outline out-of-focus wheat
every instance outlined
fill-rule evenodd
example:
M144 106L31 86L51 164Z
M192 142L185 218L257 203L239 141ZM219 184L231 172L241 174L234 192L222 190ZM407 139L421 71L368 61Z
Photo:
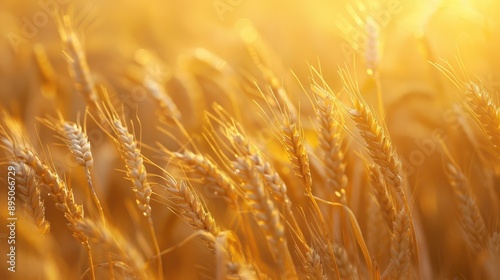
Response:
M447 278L496 279L499 272L500 246L498 208L500 117L495 70L499 25L495 13L500 7L495 1L433 1L432 5L415 1L288 1L285 6L271 1L219 1L196 8L177 1L151 1L139 4L129 1L101 3L77 0L54 8L40 0L37 8L24 3L2 5L0 12L0 53L1 63L0 165L15 169L15 200L19 215L16 248L19 277L31 278L38 273L46 278L141 279L435 279ZM438 57L457 54L457 67ZM14 194L11 178L8 192L0 192L0 199ZM11 279L9 270L1 269L0 278ZM222 20L214 19L213 7ZM446 78L456 87L449 89ZM447 217L457 216L457 224Z

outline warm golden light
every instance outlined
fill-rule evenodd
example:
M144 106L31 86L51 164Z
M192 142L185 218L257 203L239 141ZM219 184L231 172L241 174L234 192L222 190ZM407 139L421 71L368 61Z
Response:
M0 4L0 218L0 279L497 279L500 274L500 237L498 225L500 205L500 118L499 89L500 2L492 0L351 0L331 1L239 0L133 1L3 0Z

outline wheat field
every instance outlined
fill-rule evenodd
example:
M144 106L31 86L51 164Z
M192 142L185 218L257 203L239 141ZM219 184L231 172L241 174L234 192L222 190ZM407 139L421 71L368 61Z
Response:
M0 4L0 153L1 279L498 279L500 275L500 102L497 91L499 86L500 4L493 0L391 0L289 1L209 0L163 1L3 0Z

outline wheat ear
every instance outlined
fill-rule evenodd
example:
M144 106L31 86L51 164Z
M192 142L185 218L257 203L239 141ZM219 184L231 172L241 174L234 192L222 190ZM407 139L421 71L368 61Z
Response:
M495 279L498 274L499 276L500 270L500 233L498 232L494 232L489 240L488 245L489 258L486 262L485 267L490 279Z
M225 230L219 233L219 235L215 238L216 250L215 254L217 262L219 266L216 271L216 279L234 279L249 280L256 279L256 273L254 267L246 261L241 244L237 236L234 232Z
M322 96L321 96L318 93L315 97L316 111L316 115L320 125L319 141L323 160L327 176L327 184L337 194L342 194L347 185L347 178L345 170L344 154L342 146L342 140L340 125L340 116L337 111L338 110L333 99L328 92Z
M247 263L241 251L241 246L235 234L228 231L221 231L214 218L198 196L184 181L178 182L168 176L167 183L163 188L169 193L168 199L175 210L186 223L190 225L193 230L203 232L202 236L207 246L216 256L218 264L224 266L217 272L223 276L236 276L239 278L245 279L253 274L252 269Z
M366 237L370 252L374 259L377 261L378 265L382 265L389 258L387 253L387 249L390 248L390 243L391 233L388 227L381 227L380 225L387 222L378 203L374 197L370 198L368 203L370 203L366 209L367 219L367 229L366 231L367 235ZM393 226L393 222L391 226Z
M372 158L379 167L381 172L388 183L396 192L401 198L405 198L405 196L402 188L401 163L394 149L390 140L386 135L382 128L371 113L370 109L366 108L363 104L356 100L353 109L349 110L349 114L355 122L363 139L365 140L368 152Z
M203 155L194 153L190 151L186 150L185 151L173 153L174 157L182 162L183 166L196 173L203 179L206 184L215 187L215 192L225 200L232 208L236 208L238 203L238 195L234 184L227 174L211 161L210 159Z
M32 169L28 168L23 162L13 161L10 164L15 167L16 173L15 177L16 179L16 187L18 191L18 198L24 206L27 216L31 217L41 236L45 236L50 231L50 224L45 218L45 209L44 202L42 201L39 187Z
M309 248L309 249L306 253L303 261L306 275L307 279L316 280L324 280L328 279L327 275L326 275L320 254L315 250L313 248Z
M500 153L500 109L494 101L492 96L484 87L473 82L470 82L466 84L464 92L468 106L471 110L473 117L488 137L494 149L498 153Z
M187 184L183 181L179 183L172 179L168 179L168 183L164 188L169 194L168 198L179 212L183 220L184 220L195 230L202 230L207 232L216 237L220 234L220 229L215 222L215 220L210 212L206 208L194 191L189 188ZM208 246L214 251L214 245L212 241Z
M292 164L295 175L299 178L304 185L307 193L312 193L312 180L310 167L309 162L309 157L306 148L302 130L299 123L299 125L291 120L289 115L285 115L283 123L282 130L283 143L285 147L288 154L289 159Z
M492 255L492 256L498 260L500 260L500 233L498 232L494 232L489 240L489 248Z
M401 209L396 218L394 222L392 239L391 242L391 247L390 249L391 257L389 269L390 269L389 274L391 277L391 279L408 279L411 265L411 256L410 241L411 237L410 226L410 220L408 215L405 209Z
M269 162L262 154L258 148L243 134L235 127L227 128L224 132L226 136L232 144L235 150L238 155L249 160L257 173L259 174L263 182L272 195L274 199L285 207L286 214L285 218L290 220L295 231L303 241L304 239L303 234L295 218L292 208L292 203L287 193L287 186L276 171Z
M245 158L238 157L233 163L233 167L243 183L242 185L248 205L249 205L254 213L254 217L264 233L266 239L273 256L280 267L283 269L285 264L285 255L287 251L284 227L280 217L279 212L276 208L272 200L269 199L261 179L252 164L251 161Z
M391 232L393 231L393 225L395 220L396 214L396 208L393 202L391 197L387 191L385 183L382 179L378 170L375 165L371 165L367 168L369 169L370 184L374 192L375 197L377 201L386 223Z
M83 95L91 109L97 108L98 104L98 97L94 81L91 75L85 53L81 44L81 43L73 29L69 15L64 15L59 25L59 34L64 45L64 51L66 55L70 72L75 84L76 90Z
M11 150L16 157L30 167L43 185L48 187L49 192L56 203L56 208L64 213L65 218L69 221L68 226L75 238L85 244L89 255L90 268L94 279L95 273L89 239L95 240L99 243L106 244L112 248L116 248L117 245L110 243L108 239L102 239L107 236L113 236L107 227L96 227L91 231L83 231L81 226L85 227L90 221L84 217L84 213L82 205L78 205L75 201L73 192L67 187L65 182L46 164L31 150L26 148L22 149L18 148L14 142L5 136L2 140L3 146ZM123 258L125 266L135 267L134 262ZM134 273L143 273L137 269ZM88 235L90 233L93 235Z
M352 81L347 73L341 72L344 85L350 97L354 108L348 109L348 113L356 125L362 138L364 139L368 152L375 163L379 166L380 170L388 184L400 197L403 201L407 201L402 187L401 162L387 133L373 114L370 109L362 98L356 84Z
M31 150L25 147L20 146L7 136L7 132L3 130L2 146L11 153L19 160L31 168L38 178L48 189L56 203L56 208L64 213L64 215L68 222L68 226L76 239L85 244L88 252L89 260L93 278L95 278L92 255L90 245L87 236L76 228L77 223L82 220L84 216L83 207L75 202L73 194L66 186L65 182L60 179L58 175L54 172Z
M149 231L155 251L156 255L159 255L160 251L155 231L151 213L150 198L153 191L147 179L148 176L144 161L136 140L134 136L129 132L127 127L122 122L119 118L114 117L110 120L110 124L117 137L115 142L119 148L121 156L125 163L127 172L127 177L132 183L132 189L136 198L136 203L139 209L148 222ZM163 276L163 270L161 262L161 258L158 258L158 275L161 279Z
M335 259L338 270L338 274L340 275L341 279L347 279L352 280L359 279L358 272L356 267L350 260L346 250L343 246L337 244L333 246L334 256L335 254Z
M91 173L94 161L91 149L91 145L87 135L79 124L66 121L60 116L60 120L50 119L42 120L43 123L59 134L62 140L73 155L78 165L84 168L87 181L93 200L98 210L100 217L103 222L106 220L104 214L101 204L93 185Z
M84 218L83 207L77 204L74 199L73 193L67 188L65 184L54 171L41 160L34 152L29 149L17 149L13 143L10 144L14 147L13 152L17 158L31 168L42 183L49 187L49 191L53 196L53 198L56 202L56 207L64 213L66 218L69 222L69 227L74 233L76 238L83 242L86 241L86 237L79 232L74 228L76 221L81 220ZM4 138L3 144L9 141Z
M153 98L159 105L161 112L161 116L166 118L167 121L171 123L175 123L175 119L181 119L181 113L176 105L172 99L165 90L159 83L155 78L148 74L144 78L143 84L145 88L146 88Z
M151 220L151 214L150 197L152 193L152 189L147 179L147 173L143 158L134 136L129 132L127 127L118 119L111 120L111 122L117 137L116 142L119 147L120 153L125 163L127 172L127 177L131 180L134 193L136 197L137 206L143 215L149 220Z
M476 204L469 189L469 182L457 164L450 157L449 160L446 164L446 174L453 191L455 199L457 203L460 225L466 238L467 243L474 252L478 252L486 248L488 241L488 235L486 225Z
M336 270L338 268L335 257L333 247L332 249L330 235L327 224L312 192L312 178L309 163L309 157L305 145L305 140L301 126L292 120L290 115L285 113L282 128L282 144L286 149L289 159L292 164L295 175L304 184L306 193L310 201L313 208L313 212L319 220L315 223L318 227L315 233L320 241L320 243L327 244L326 248L318 250L323 259L329 259Z

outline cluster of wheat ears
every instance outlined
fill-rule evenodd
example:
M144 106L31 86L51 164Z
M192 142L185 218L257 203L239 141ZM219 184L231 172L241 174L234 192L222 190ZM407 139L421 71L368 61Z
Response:
M387 128L383 89L373 39L368 38L366 57L368 75L359 78L349 66L338 68L338 84L328 83L320 64L308 68L308 84L300 83L299 77L293 86L287 85L265 60L266 48L248 24L241 38L253 62L249 71L238 69L206 49L197 49L184 62L193 75L179 75L177 89L167 91L164 78L154 74L157 61L145 50L139 51L132 71L127 72L127 84L142 90L141 102L148 102L142 107L120 101L124 95L97 81L87 60L85 49L68 16L60 16L57 25L69 73L55 75L64 68L55 70L43 45L35 45L32 49L41 99L49 99L54 112L37 116L35 124L25 122L19 111L2 108L0 135L3 167L15 166L18 225L18 268L16 274L4 271L1 275L26 279L183 279L191 278L230 279L496 279L500 273L500 235L498 231L498 179L500 175L500 111L496 92L476 78L471 78L459 57L456 62L434 61L432 66L444 81L448 81L451 100L448 109L459 122L453 129L445 130L433 143L438 169L425 171L442 174L443 180L437 194L452 197L444 207L452 215L438 222L448 229L439 239L426 210L426 198L418 195L418 186L426 184L426 174L408 174L408 169ZM65 109L67 99L85 100L85 108L77 112ZM68 94L58 93L58 78L74 85ZM222 104L203 94L215 84ZM462 146L470 149L472 156L464 160ZM299 99L288 92L299 84ZM199 110L190 108L200 102L209 105ZM151 110L149 117L142 117L140 110ZM461 141L469 143L463 146L452 143Z

